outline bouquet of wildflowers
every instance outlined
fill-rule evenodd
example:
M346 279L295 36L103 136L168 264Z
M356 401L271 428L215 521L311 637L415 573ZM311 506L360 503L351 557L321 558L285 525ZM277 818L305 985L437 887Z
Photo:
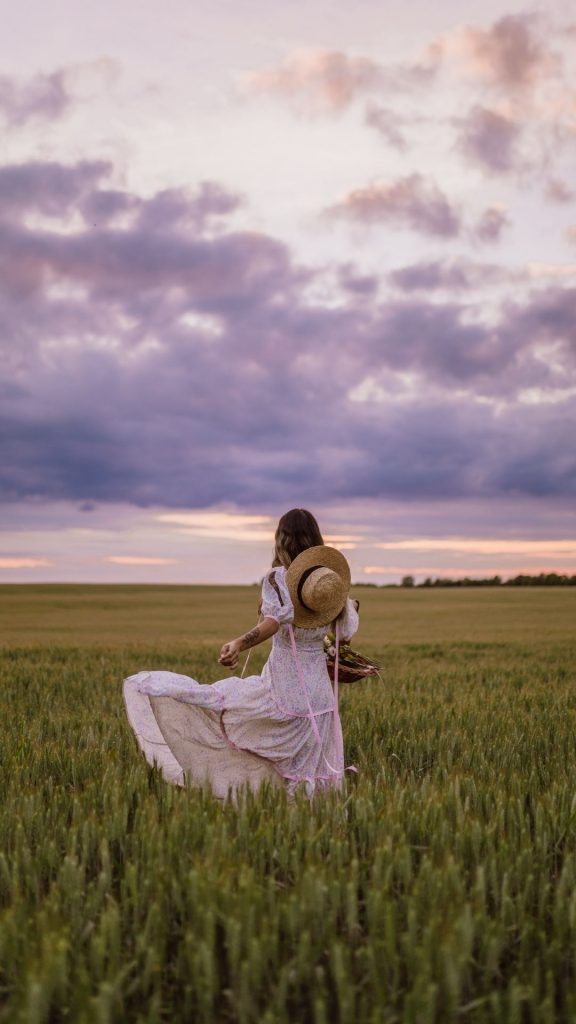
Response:
M349 643L341 641L339 645L338 668L338 680L342 683L352 683L371 676L380 676L378 664L370 661L356 651L351 648ZM329 632L324 639L324 648L327 660L327 667L330 678L334 681L336 656L335 634Z

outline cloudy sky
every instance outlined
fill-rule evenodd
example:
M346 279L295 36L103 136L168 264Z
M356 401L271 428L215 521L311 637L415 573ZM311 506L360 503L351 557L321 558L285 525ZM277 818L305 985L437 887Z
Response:
M576 570L576 3L558 1L537 7L501 0L393 5L371 0L240 0L106 0L80 8L76 0L22 0L3 21L0 78L0 339L1 495L0 580L253 582L267 569L276 517L292 506L311 507L328 537L347 551L356 581L388 582L402 577Z

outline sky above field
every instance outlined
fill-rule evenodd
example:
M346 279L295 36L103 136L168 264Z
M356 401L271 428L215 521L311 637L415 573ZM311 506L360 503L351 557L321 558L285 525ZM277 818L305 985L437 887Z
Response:
M268 566L276 520L288 507L310 507L330 540L345 549L358 582L394 582L407 573L421 577L576 571L576 4L413 0L401 6L366 0L164 0L103 0L98 4L22 0L2 22L0 208L1 494L0 581L254 582Z

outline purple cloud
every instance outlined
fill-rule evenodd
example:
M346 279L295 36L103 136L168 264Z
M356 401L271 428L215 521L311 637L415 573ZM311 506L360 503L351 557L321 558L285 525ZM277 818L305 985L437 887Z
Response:
M54 162L38 162L0 166L0 220L18 220L23 212L36 212L52 216L63 216L93 190L97 183L112 173L112 165L106 161L82 161L72 166L67 166Z
M326 210L326 216L370 225L385 223L414 230L433 237L453 238L459 234L462 226L459 212L435 183L417 172L391 183L378 183L354 190L337 203Z
M477 221L471 232L471 237L481 242L490 243L494 243L499 241L505 228L510 225L510 221L505 211L499 207L490 207L485 210Z
M405 292L445 289L452 291L463 291L496 283L501 278L502 272L497 266L477 263L468 260L450 261L434 260L398 268L387 275L391 284Z
M457 147L469 160L490 172L499 174L511 172L518 167L519 161L517 147L521 132L518 125L507 117L487 108L475 106L461 122L461 132Z
M175 188L163 190L141 205L141 211L137 227L144 232L164 232L168 230L199 231L215 219L224 217L236 211L242 204L243 200L239 195L231 193L214 182L202 182L194 196L188 190Z
M15 79L5 75L0 75L0 112L8 125L20 127L31 121L47 120L51 121L61 118L67 111L71 103L71 97L67 88L64 71L60 70L48 74L40 73L25 81Z
M25 498L202 507L224 501L271 506L295 499L321 503L349 498L432 498L575 493L576 477L572 439L576 416L576 288L543 288L492 310L489 321L472 302L428 300L410 293L427 277L428 287L466 288L466 280L487 283L492 270L464 263L464 277L450 264L397 270L390 279L406 295L382 297L381 281L348 265L329 272L341 287L340 303L327 305L308 299L310 285L321 272L297 265L288 247L267 235L231 230L224 218L235 213L237 198L209 184L192 194L177 191L169 196L182 217L160 216L166 193L146 198L109 189L110 219L64 231L26 227L26 211L54 205L54 190L32 166L15 216L0 228L1 493L8 502ZM78 207L85 211L102 202L100 172L84 179L78 165L48 179L75 182ZM126 226L115 228L112 214L118 210L130 213ZM212 215L223 218L217 235L204 230ZM67 218L73 202L65 188L61 216Z
M339 269L338 278L338 285L342 291L350 293L358 298L362 297L371 298L378 292L379 280L377 276L373 274L359 274L351 264L346 264Z
M85 221L94 227L109 226L120 218L134 214L140 209L141 203L138 198L120 190L101 188L89 192L78 206Z
M391 146L401 152L405 152L408 148L406 140L402 132L401 127L403 123L403 118L391 109L372 104L366 108L365 117L365 123L376 130L381 137Z

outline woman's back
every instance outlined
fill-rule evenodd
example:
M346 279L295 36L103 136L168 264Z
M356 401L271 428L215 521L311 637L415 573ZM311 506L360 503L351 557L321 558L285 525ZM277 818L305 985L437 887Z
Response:
M262 615L276 619L280 627L273 638L271 655L263 671L271 686L275 698L282 711L288 714L306 716L312 710L316 715L332 710L335 704L331 680L328 674L324 646L324 637L331 627L326 625L312 628L295 627L293 623L294 609L285 578L286 571L282 566L272 570L263 582ZM340 630L347 639L355 633L358 627L358 617L352 602L348 602L339 623Z

